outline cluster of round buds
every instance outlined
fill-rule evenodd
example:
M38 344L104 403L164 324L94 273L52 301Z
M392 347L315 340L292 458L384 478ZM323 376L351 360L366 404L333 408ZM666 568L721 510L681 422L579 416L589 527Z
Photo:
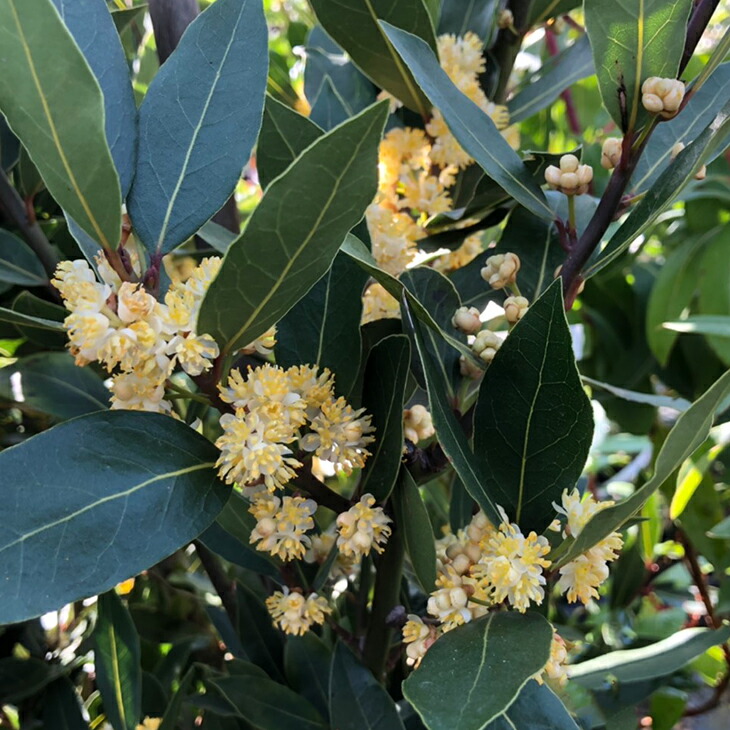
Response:
M489 330L482 330L477 335L474 342L471 346L473 352L485 363L491 363L502 344L502 339L495 333Z
M523 318L529 307L529 302L525 297L519 296L510 296L505 300L503 305L506 319L510 324L514 324Z
M410 666L417 667L428 649L437 639L436 629L432 626L428 626L419 616L412 614L408 614L408 620L402 629L403 641L406 645L406 663Z
M589 165L582 165L577 157L571 154L567 154L560 157L559 167L552 165L548 166L545 171L545 179L551 188L567 195L578 195L586 193L593 178L593 168Z
M341 553L346 556L355 555L368 555L372 549L379 553L383 552L383 547L391 533L389 525L391 519L386 515L381 507L375 506L375 498L370 494L364 494L360 500L347 511L338 515L336 522L339 534L337 545Z
M408 409L404 410L403 414L404 428L404 437L414 444L429 438L434 435L435 431L432 420L431 413L423 405L417 404Z
M641 88L642 94L642 103L645 109L651 113L660 115L666 119L674 117L677 113L683 100L685 92L685 86L683 82L675 79L655 77L649 77L643 83Z
M476 334L482 327L479 310L474 307L470 307L462 306L457 309L452 319L452 325L462 332L468 335Z
M553 629L553 636L550 649L550 656L543 670L533 677L541 685L544 680L543 675L547 675L547 678L559 686L564 686L567 682L567 673L565 665L567 661L568 655L566 641Z
M609 137L604 142L602 146L601 159L600 163L603 168L609 170L613 169L618 166L622 154L623 140L619 138Z
M287 634L302 635L306 633L313 624L323 624L326 615L330 613L331 609L326 600L315 593L311 593L306 599L301 593L291 592L285 587L283 591L277 591L266 599L266 606L275 626L277 626Z
M671 149L671 160L674 161L679 154L681 152L685 149L685 145L681 142L677 142ZM707 174L706 165L702 165L693 177L697 180L704 180Z
M521 264L520 259L516 254L509 252L504 254L499 254L491 256L486 260L485 265L480 272L483 279L494 289L498 290L515 283Z

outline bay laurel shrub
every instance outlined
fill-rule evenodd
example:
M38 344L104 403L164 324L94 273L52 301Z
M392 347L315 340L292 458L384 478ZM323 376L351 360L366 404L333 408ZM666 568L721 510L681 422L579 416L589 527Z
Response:
M730 535L725 478L730 351L728 144L730 97L728 11L718 0L411 0L211 1L0 0L0 728L466 730L684 727L697 714L720 713L730 679Z

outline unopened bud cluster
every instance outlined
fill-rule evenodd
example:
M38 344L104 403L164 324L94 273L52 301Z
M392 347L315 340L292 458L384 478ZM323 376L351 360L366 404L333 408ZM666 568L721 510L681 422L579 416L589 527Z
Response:
M678 112L684 98L685 86L682 81L668 78L650 77L643 82L641 89L642 95L642 103L645 109L651 113L658 114L667 119L674 117Z
M528 309L529 303L525 297L519 296L509 296L504 302L503 306L505 313L505 317L510 324L515 324L524 316Z
M601 166L605 169L610 170L618 166L622 153L623 140L622 139L610 137L605 140L602 146L601 159Z
M498 290L515 283L521 264L520 259L515 253L508 253L502 254L498 254L491 256L486 260L485 265L481 270L481 276L493 289Z
M431 413L423 405L417 404L405 410L403 414L404 430L404 438L415 444L429 438L435 434Z
M452 319L452 323L455 328L468 335L475 334L481 329L482 323L480 317L480 313L478 309L474 307L467 307L463 306L457 309Z
M589 186L593 179L593 168L589 165L582 165L577 157L571 154L567 154L560 157L559 167L552 165L548 166L545 171L545 179L551 188L567 195L578 195L588 193Z

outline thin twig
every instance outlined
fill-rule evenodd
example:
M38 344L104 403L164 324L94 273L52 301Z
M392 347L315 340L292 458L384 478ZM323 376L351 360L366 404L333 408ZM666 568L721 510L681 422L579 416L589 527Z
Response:
M332 490L316 478L311 471L311 462L307 461L297 472L297 476L294 478L293 483L296 487L305 491L319 504L339 514L348 510L351 505L349 500Z
M23 200L10 182L5 172L0 168L0 207L18 229L29 246L35 253L49 277L53 275L59 260L58 256L40 227L38 223L29 219L27 210Z

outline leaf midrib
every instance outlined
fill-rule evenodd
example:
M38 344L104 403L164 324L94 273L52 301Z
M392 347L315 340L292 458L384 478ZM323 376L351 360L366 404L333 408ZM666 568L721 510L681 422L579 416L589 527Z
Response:
M5 545L0 548L0 553L26 541L36 535L71 521L83 514L96 508L106 503L127 497L156 482L169 478L176 477L196 471L214 468L216 462L206 462L178 470L157 475L124 491L109 495L87 505L55 521L41 526Z
M49 128L55 146L62 164L75 193L96 233L99 241L104 249L113 249L89 206L84 195L81 190L63 149L44 91L36 70L35 63L20 20L16 9L15 0L7 0L18 32L18 38L24 51L26 58Z
M343 179L348 174L369 134L372 125L363 134L354 151L347 165L343 167L342 171L335 181L332 190L309 232L300 245L290 257L282 272L266 295L235 334L229 338L224 348L224 353L228 353L236 344L241 337L256 319L272 298L278 292L289 273L311 241L325 216L328 212L336 196ZM324 136L315 141L313 147L323 140L328 138Z
M236 23L232 31L225 51L216 71L215 77L208 94L199 118L191 137L177 182L169 201L158 239L156 249L159 254L165 240L172 212L187 172L190 160L209 108L221 77L222 70L226 63L245 9L247 0L243 1Z

